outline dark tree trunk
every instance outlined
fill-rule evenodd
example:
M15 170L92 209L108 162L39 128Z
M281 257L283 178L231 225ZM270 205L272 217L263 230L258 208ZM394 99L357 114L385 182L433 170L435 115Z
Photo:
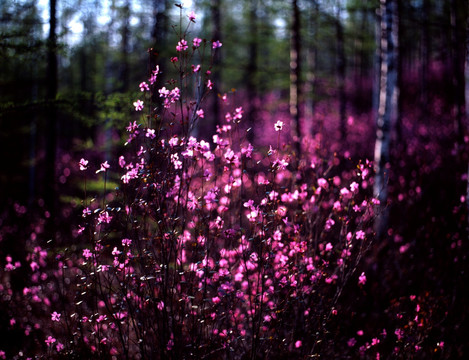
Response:
M305 108L310 110L311 116L310 132L314 138L317 129L314 122L315 110L315 80L317 60L317 44L318 36L317 38L319 15L319 5L317 0L313 0L310 19L310 32L313 44L306 49L307 55L306 57L307 61L307 70L305 88L305 93L307 94L305 97Z
M339 104L339 118L340 134L342 143L346 142L346 136L347 132L346 125L346 102L345 85L346 65L346 61L344 43L344 31L343 26L341 20L341 7L340 2L337 4L336 25L337 51L337 76L338 82Z
M56 205L56 160L57 138L57 110L55 101L58 89L58 70L57 47L57 32L56 10L57 0L50 0L49 5L50 16L49 23L49 34L47 44L47 90L46 94L47 104L47 123L45 161L45 191L44 198L46 207L51 215L51 219L55 219Z
M213 99L212 110L212 116L211 129L210 134L214 134L216 130L216 126L220 124L220 106L219 99L221 79L221 66L220 68L221 60L221 49L217 49L219 50L215 51L213 62L213 70L212 74L213 82L212 95ZM221 0L211 0L212 31L212 38L214 41L218 40L222 42L221 25L221 16L220 12L221 4Z
M124 5L122 9L122 21L123 21L121 33L122 38L121 43L121 73L120 75L122 84L121 89L122 92L126 92L129 90L130 86L129 50L130 46L130 15L131 17L130 8L130 4L129 0L127 0Z
M301 44L300 21L300 14L297 0L292 0L292 23L291 36L290 59L290 113L292 121L291 129L291 133L294 144L294 146L297 156L298 161L301 155L301 131L300 122L301 114L300 110L301 92Z
M254 135L254 126L257 122L257 83L256 76L258 69L257 63L258 47L258 16L257 14L258 0L249 0L249 25L248 23L249 30L249 58L246 70L247 100L247 123L249 128L251 128L247 135L249 142L253 143L255 138Z
M381 25L380 46L381 61L380 72L380 81L379 104L377 118L377 130L374 160L376 171L374 189L374 193L380 201L385 208L388 197L388 188L389 170L391 154L391 138L393 127L395 126L398 115L398 106L399 90L397 82L397 74L398 70L397 63L398 37L398 13L397 0L380 0ZM387 226L387 211L386 209L378 220L377 228L378 236L382 237Z

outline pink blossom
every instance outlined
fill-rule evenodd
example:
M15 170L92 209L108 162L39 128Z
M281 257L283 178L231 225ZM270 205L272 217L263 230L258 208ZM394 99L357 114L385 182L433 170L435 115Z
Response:
M136 111L141 111L143 109L144 105L143 101L139 100L138 100L134 102L133 105L134 106Z
M56 321L56 322L60 321L61 314L56 312L55 310L51 315L51 319L52 321Z
M275 132L276 130L277 132L282 130L284 123L282 121L278 120L274 125Z
M222 43L218 40L216 42L215 40L212 44L212 49L214 49L222 47Z
M336 222L332 219L327 219L325 225L325 230L330 230L335 223Z
M81 171L83 171L87 169L88 161L83 158L79 161L79 166Z
M295 343L295 347L298 348L300 348L302 345L302 341L301 340L297 340Z
M189 19L189 21L194 22L195 22L196 16L195 12L193 11L192 11L187 15Z
M195 66L193 65L192 64L192 69L194 73L198 72L200 70L201 66L200 64L199 64Z
M322 188L327 189L328 185L328 184L327 180L323 178L319 178L317 182L318 182L318 186Z
M150 90L148 84L145 82L141 82L139 85L140 90L141 92L148 91Z
M176 46L176 50L179 52L187 50L188 47L187 42L186 40L182 39L178 42L178 45Z
M367 279L365 274L363 271L359 277L359 282L357 282L361 285L365 285Z
M209 79L207 82L207 87L210 89L212 89L213 85L213 82Z
M196 48L200 47L202 40L202 39L196 37L196 38L193 39L193 47Z
M145 135L147 137L153 139L156 137L155 133L155 129L147 129L147 131Z
M196 115L200 118L204 118L204 110L202 109L200 109L196 111Z
M64 349L64 345L61 343L57 343L56 348L57 352L59 352L63 350Z
M83 252L83 257L86 259L90 258L92 255L91 251L88 249L84 249Z
M356 238L357 240L361 240L365 239L365 232L361 230L360 230L356 232Z
M51 336L47 336L49 337L45 340L45 342L48 346L52 346L52 344L56 342L56 339Z

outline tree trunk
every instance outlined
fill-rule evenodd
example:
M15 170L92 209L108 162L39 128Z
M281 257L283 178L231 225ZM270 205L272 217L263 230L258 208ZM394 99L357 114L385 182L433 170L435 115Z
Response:
M297 0L292 0L292 23L291 36L290 59L290 104L289 108L292 121L291 128L291 133L298 162L301 155L301 133L300 120L301 116L300 109L301 87L301 44L300 21L300 14Z
M256 76L258 69L257 65L258 45L258 18L257 14L258 0L249 0L249 22L248 26L249 28L249 59L246 70L247 100L247 119L248 127L252 129L247 134L248 141L252 143L254 142L254 126L257 122L257 105L256 101L257 97L257 85Z
M319 13L319 5L317 0L313 0L312 5L310 21L310 25L311 27L310 32L312 40L312 45L307 48L307 54L306 58L307 60L307 70L305 88L305 92L307 95L305 101L305 108L310 110L310 114L311 122L309 131L314 138L316 131L316 124L314 123L315 109L315 99L314 95L315 89L315 79L317 59L317 40Z
M397 80L398 19L397 6L397 0L380 0L381 25L380 46L381 61L380 72L380 81L379 104L377 118L377 133L376 137L374 161L376 171L374 189L374 194L385 208L388 197L388 185L391 149L391 136L398 114L398 102L399 92ZM378 222L378 236L383 236L387 226L387 211L384 211Z
M122 84L121 87L121 92L126 92L129 90L130 86L129 50L130 44L130 20L131 12L130 1L126 0L126 1L122 9L122 27L121 34L122 38L121 43L121 73L120 75Z
M337 52L337 76L338 82L339 104L339 121L341 141L343 144L346 140L346 105L345 82L346 62L344 44L344 31L343 26L341 20L341 6L340 2L337 3L336 26Z
M47 44L47 90L46 94L47 106L47 123L45 161L45 194L44 198L46 207L50 213L51 219L55 219L56 201L56 159L57 137L57 111L55 102L58 89L58 70L57 47L57 32L56 10L57 0L50 0L49 5L50 16L49 23L49 34Z
M221 52L219 48L214 54L213 65L213 70L212 75L213 81L212 98L213 96L212 113L212 119L210 135L215 134L217 125L221 124L220 123L220 107L219 98L221 78ZM212 29L212 38L214 41L218 40L222 42L221 27L221 16L220 12L221 4L221 0L211 0Z

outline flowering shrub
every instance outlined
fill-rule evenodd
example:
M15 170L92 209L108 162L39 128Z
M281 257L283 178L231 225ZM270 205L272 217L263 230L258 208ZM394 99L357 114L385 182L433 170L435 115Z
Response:
M32 240L26 259L33 285L23 287L21 297L2 285L3 301L25 303L30 314L47 313L48 326L40 327L40 320L11 317L9 327L27 336L35 335L28 350L45 358L184 359L221 358L240 359L329 356L339 353L344 356L378 358L381 352L402 356L419 353L431 315L425 298L399 298L389 307L397 316L386 329L373 333L363 324L354 323L352 305L370 287L366 267L362 261L374 238L372 225L380 206L379 201L368 195L373 165L365 159L349 170L341 168L339 156L325 157L305 139L302 159L293 159L283 140L286 125L281 120L273 119L268 130L277 135L267 147L257 148L247 141L242 106L228 109L223 123L209 141L196 137L198 126L206 117L203 100L212 89L211 62L204 63L205 53L219 51L222 42L189 37L189 29L197 16L191 11L188 24L175 46L178 55L170 59L177 75L156 89L156 80L161 74L158 67L152 69L147 80L138 84L143 96L133 102L134 117L126 129L126 150L114 158L97 165L83 158L77 161L76 167L86 179L100 177L105 180L101 199L88 197L85 191L77 244L51 254ZM26 266L10 255L5 258L3 277L8 276ZM120 185L110 191L106 186L110 180ZM18 350L13 356L21 358L29 355ZM433 351L443 351L443 340ZM220 100L229 108L227 95Z

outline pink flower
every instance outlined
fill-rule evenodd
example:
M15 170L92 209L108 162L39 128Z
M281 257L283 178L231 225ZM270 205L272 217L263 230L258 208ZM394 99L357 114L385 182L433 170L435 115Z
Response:
M192 65L193 72L195 73L199 71L201 67L201 65L199 64L196 66Z
M212 90L213 84L211 80L208 80L207 82L207 86L210 90L211 88Z
M141 92L148 91L150 90L148 84L145 82L143 82L139 84L139 87Z
M295 348L298 348L302 346L302 341L301 340L297 340L295 343Z
M153 139L156 137L155 133L155 129L147 129L146 135L145 136L150 138Z
M277 132L282 130L284 123L282 121L278 120L274 125L275 132L276 130Z
M83 171L87 169L88 161L83 158L79 161L79 166L81 171Z
M317 182L318 182L319 187L326 189L328 185L328 184L327 180L323 178L319 178Z
M56 346L57 353L58 352L59 352L63 350L64 349L64 345L62 343L58 343Z
M49 337L45 340L45 342L48 346L52 346L52 344L56 342L56 339L51 336L47 336Z
M2 359L6 359L6 353L2 350L0 350L0 358Z
M363 271L359 277L359 282L358 280L359 285L365 285L367 279L365 274Z
M106 162L102 163L100 169L96 171L96 173L103 172L105 172L109 167L110 169L110 164L109 166L108 161L104 161Z
M364 239L365 239L365 232L361 230L360 230L356 232L356 238L357 240Z
M191 22L195 22L196 16L195 12L193 11L192 11L187 15L189 19Z
M60 314L55 311L51 314L51 317L52 321L56 321L56 322L60 321L61 314Z
M141 111L143 109L144 105L143 101L139 100L138 100L134 102L133 105L134 106L136 111Z
M179 52L187 50L188 47L187 42L186 40L182 39L178 42L178 45L176 46L176 50Z
M222 44L218 39L216 42L215 40L212 44L212 49L220 48L222 45Z
M202 39L196 37L196 38L193 39L193 47L196 48L200 47L202 40Z
M200 109L196 111L196 115L200 118L204 118L204 110L202 109Z
M90 258L92 255L91 251L88 249L84 249L83 252L83 257L86 259Z

